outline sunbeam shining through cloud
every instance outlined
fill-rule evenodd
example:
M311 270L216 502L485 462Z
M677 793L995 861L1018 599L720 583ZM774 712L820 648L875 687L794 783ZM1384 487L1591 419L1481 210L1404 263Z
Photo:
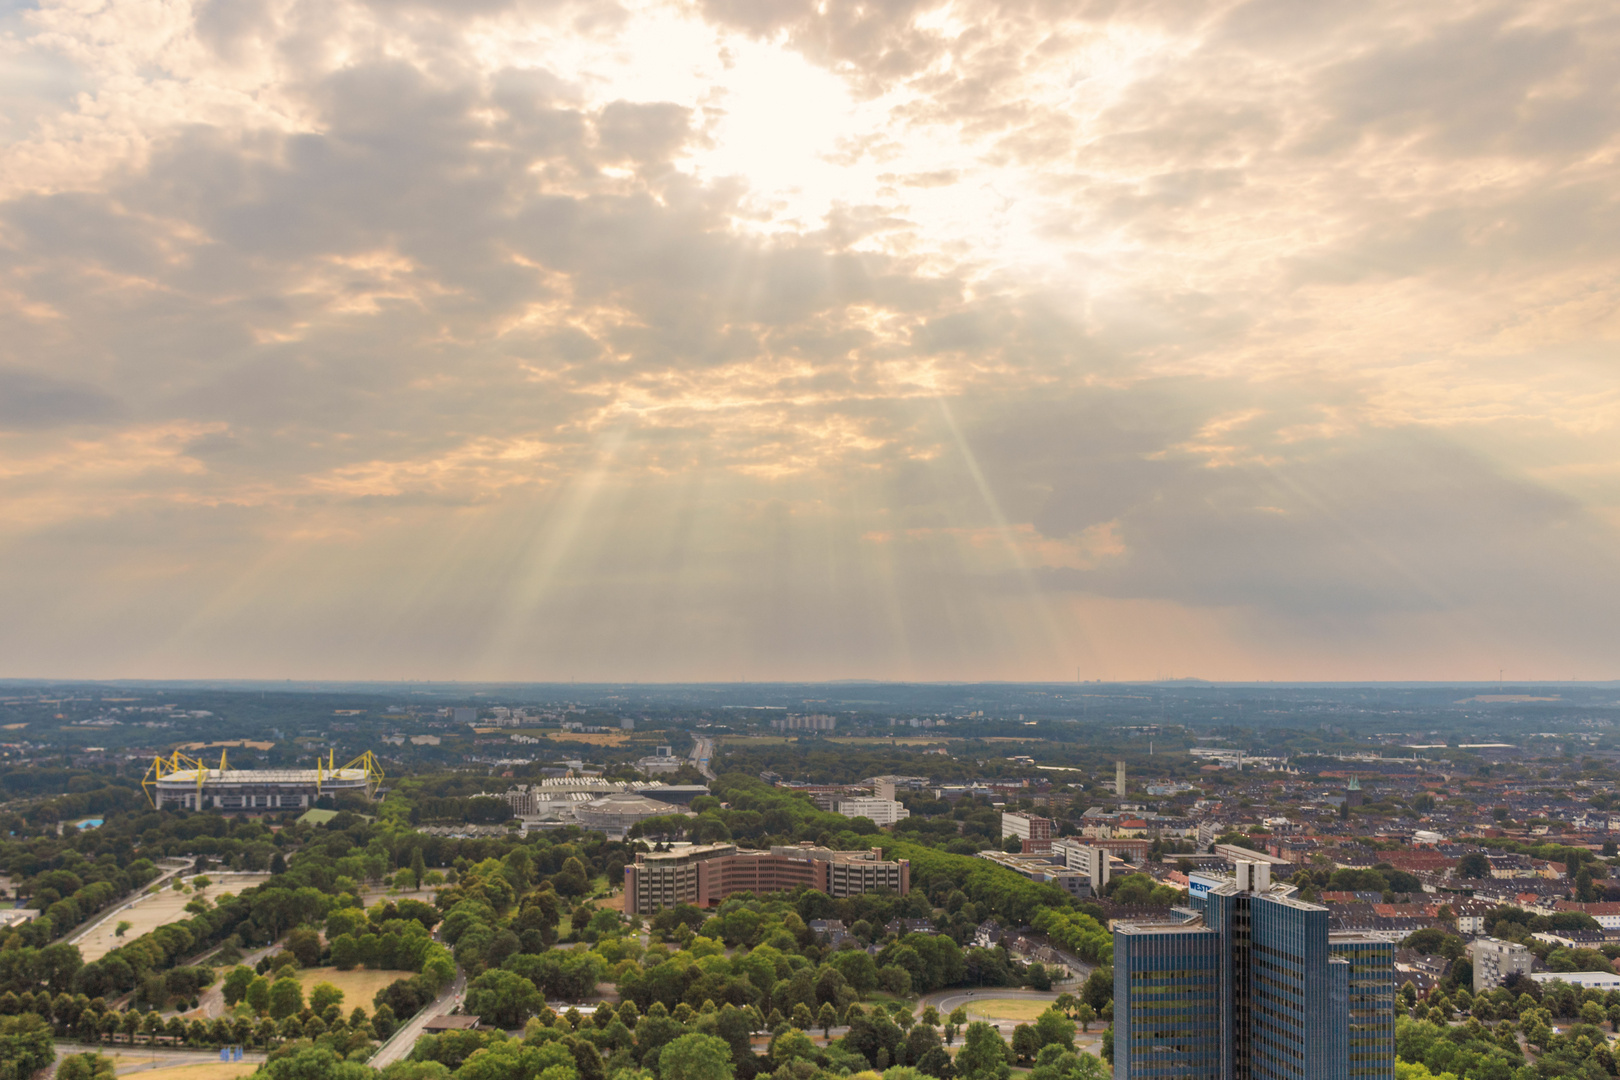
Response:
M1620 627L1620 391L1611 371L1620 324L1620 21L1608 5L934 2L380 2L47 0L0 10L0 604L0 675L602 679L1484 678L1611 677Z

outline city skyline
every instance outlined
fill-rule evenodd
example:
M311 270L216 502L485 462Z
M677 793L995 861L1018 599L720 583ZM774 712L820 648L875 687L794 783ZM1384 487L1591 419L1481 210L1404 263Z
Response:
M84 5L0 2L0 549L0 678L404 679L641 682L880 680L1601 680L1620 677L1620 463L1616 442L1616 24L1597 3L1320 6L1283 3L523 3Z

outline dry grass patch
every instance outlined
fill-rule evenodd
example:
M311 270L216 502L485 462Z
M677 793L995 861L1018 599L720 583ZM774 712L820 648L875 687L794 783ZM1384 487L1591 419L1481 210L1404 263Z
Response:
M342 1007L346 1016L357 1004L369 1013L373 1011L373 1000L377 992L399 979L410 979L415 973L404 971L375 970L357 968L345 972L329 966L299 970L298 977L307 1002L314 987L321 982L330 983L344 993Z
M194 890L178 891L166 886L153 893L147 893L130 909L113 913L72 942L78 945L83 961L87 963L97 960L116 947L129 942L160 926L192 917L183 908L198 895ZM215 903L222 897L235 894L269 880L269 874L209 876L212 883L202 894ZM119 921L129 921L132 925L122 938L113 936Z
M229 1080L246 1075L256 1070L260 1063L251 1061L234 1062L213 1062L190 1065L170 1066L140 1071L130 1074L145 1080ZM132 1056L128 1061L119 1063L128 1067L140 1061L138 1056Z
M627 733L592 733L570 732L555 732L548 736L552 741L585 743L590 745L618 747L630 741L631 735Z

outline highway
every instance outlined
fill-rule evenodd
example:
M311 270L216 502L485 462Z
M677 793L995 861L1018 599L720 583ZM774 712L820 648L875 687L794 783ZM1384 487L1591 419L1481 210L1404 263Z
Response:
M713 739L699 736L695 737L694 746L690 756L692 763L703 776L711 781L716 779L716 775L712 770L711 765L715 744Z

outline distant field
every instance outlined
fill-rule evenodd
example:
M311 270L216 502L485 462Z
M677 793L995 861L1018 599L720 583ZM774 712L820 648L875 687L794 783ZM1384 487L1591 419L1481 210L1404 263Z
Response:
M323 982L331 983L345 994L342 1004L345 1015L358 1005L370 1013L373 1009L373 999L377 992L397 980L411 978L415 973L404 971L373 970L357 968L349 971L341 971L330 966L299 970L298 977L307 1001L314 986Z
M931 745L954 741L960 741L959 737L945 736L926 737L922 736L878 736L874 737L856 736L832 736L825 740L829 742L844 744L869 745Z
M1052 1006L1050 1002L1008 998L993 998L984 1000L970 1002L966 1008L969 1015L995 1020L1033 1021Z
M632 736L628 733L609 733L605 734L595 733L563 732L556 732L549 735L552 740L564 742L577 742L591 745L608 746L620 746L630 741Z

